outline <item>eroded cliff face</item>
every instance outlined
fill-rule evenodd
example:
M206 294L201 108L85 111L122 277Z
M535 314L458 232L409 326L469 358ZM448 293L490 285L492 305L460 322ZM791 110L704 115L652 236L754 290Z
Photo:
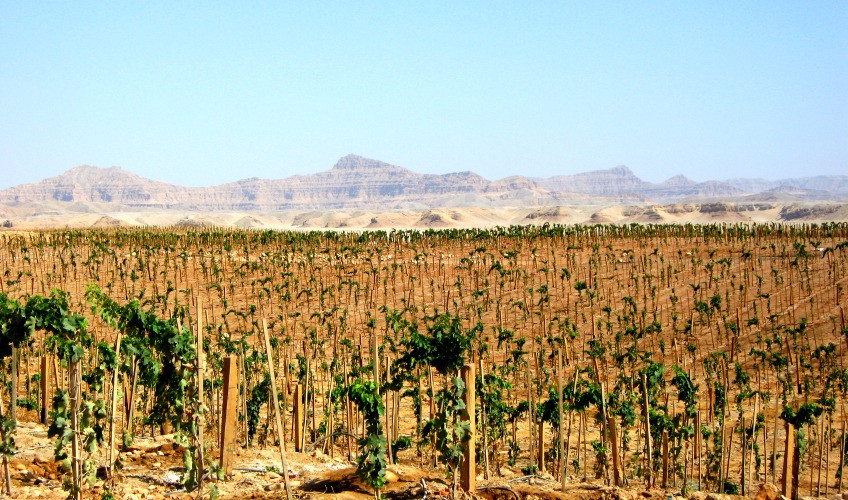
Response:
M639 179L627 166L618 166L614 168L564 176L557 176L539 181L541 185L547 189L555 191L569 191L581 193L600 195L616 195L626 193L638 193L651 185Z
M610 169L584 173L568 176L559 176L539 181L542 186L551 190L570 191L601 196L626 195L640 195L646 200L657 202L670 202L688 198L713 198L742 195L744 191L722 181L695 182L681 175L677 175L659 184L655 184L641 180L627 166L620 166Z
M34 202L56 201L69 202L100 202L126 204L133 203L143 203L151 201L157 192L161 196L167 196L172 191L178 191L184 188L139 177L118 167L104 168L89 166L79 166L59 176L36 183L23 185L0 191L0 202L8 204Z
M15 204L49 201L111 203L133 207L186 208L212 210L278 210L307 207L332 209L382 205L394 207L423 207L455 204L477 206L509 202L513 193L523 196L530 192L541 201L552 201L556 199L527 179L511 183L492 182L472 172L461 172L442 175L420 174L404 168L354 155L349 155L340 159L331 170L311 175L298 175L282 179L249 178L217 186L198 188L183 187L146 179L116 167L106 169L88 166L78 167L58 176L37 183L14 187L0 192L0 203ZM523 191L513 189L521 183Z
M836 176L827 184L820 177L788 180L786 184L770 183L770 191L753 195L725 181L695 182L683 176L676 176L658 184L643 181L625 166L573 175L539 179L517 176L491 181L469 171L438 175L417 173L402 167L355 155L340 158L331 170L309 175L297 175L282 179L247 178L235 182L209 187L184 187L147 179L119 168L77 167L57 177L0 191L0 204L11 206L39 203L58 203L71 208L73 204L102 203L125 207L212 211L231 210L264 211L302 209L330 210L353 209L422 209L446 207L484 207L625 204L646 204L719 199L726 201L781 201L844 199L848 194L811 189L827 185L848 191L848 181ZM759 185L759 181L735 180L738 185Z

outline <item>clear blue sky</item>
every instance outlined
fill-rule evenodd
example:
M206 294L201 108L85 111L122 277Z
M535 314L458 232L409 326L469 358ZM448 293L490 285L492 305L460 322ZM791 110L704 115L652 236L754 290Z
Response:
M0 187L39 180L79 165L118 166L151 178L188 185L211 185L253 176L274 178L329 169L339 157L352 152L429 173L471 170L491 179L517 174L542 177L627 165L645 179L658 181L680 172L697 180L740 176L773 178L817 174L848 174L848 5L847 1L609 2L425 1L251 2L63 2L0 0Z

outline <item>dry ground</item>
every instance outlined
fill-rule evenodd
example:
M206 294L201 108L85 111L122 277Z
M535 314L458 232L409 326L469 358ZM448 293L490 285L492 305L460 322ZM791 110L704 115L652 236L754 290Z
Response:
M124 468L120 473L114 492L117 498L132 499L197 498L197 493L185 493L179 483L182 466L180 449L175 451L170 434L153 438L140 438L123 453ZM681 491L641 488L616 488L570 476L565 490L549 475L524 476L518 470L504 466L504 477L489 482L478 476L478 491L472 496L487 499L562 499L656 500L680 497ZM373 492L358 479L354 463L338 457L333 459L319 451L308 453L287 452L290 482L294 498L338 499L373 499ZM12 498L64 499L68 495L62 488L61 476L52 457L52 441L47 438L46 428L40 424L20 422L16 439L20 450L9 462L12 484ZM285 498L284 481L279 471L280 463L279 451L275 448L254 448L236 451L233 475L222 481L213 481L222 498ZM391 466L387 475L389 482L381 493L385 498L398 499L446 498L450 496L450 482L440 471L401 464ZM98 478L92 488L85 490L85 498L98 498L108 482ZM728 495L712 495L712 498L738 498ZM691 498L698 500L705 496L696 492ZM418 461L414 456L400 461Z

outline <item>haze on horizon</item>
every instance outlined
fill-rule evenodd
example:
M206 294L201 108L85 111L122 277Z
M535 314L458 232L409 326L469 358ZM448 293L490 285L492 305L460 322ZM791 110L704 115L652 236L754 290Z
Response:
M622 3L537 2L374 2L173 4L169 2L51 3L0 1L0 188L37 181L83 164L105 167L116 165L148 178L189 186L209 186L248 177L278 178L327 170L344 154L354 153L429 174L471 170L492 180L512 175L546 177L626 165L644 179L657 182L679 173L696 180L742 177L775 178L848 173L848 7L845 1L797 2Z

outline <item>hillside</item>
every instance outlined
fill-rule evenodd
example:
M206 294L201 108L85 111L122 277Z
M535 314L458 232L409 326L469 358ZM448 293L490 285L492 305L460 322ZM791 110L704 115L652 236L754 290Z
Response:
M0 221L11 227L87 227L91 225L153 225L186 224L196 219L205 225L230 225L283 228L292 227L353 228L377 227L461 227L543 223L749 221L825 221L846 219L844 203L848 198L848 176L823 176L772 181L749 179L694 181L679 174L661 183L645 182L625 166L545 179L514 176L492 181L470 171L438 175L418 173L403 167L355 155L344 156L328 171L279 179L246 178L238 181L209 187L185 187L145 178L117 167L78 166L58 176L0 191ZM445 211L466 214L462 217L442 216Z

